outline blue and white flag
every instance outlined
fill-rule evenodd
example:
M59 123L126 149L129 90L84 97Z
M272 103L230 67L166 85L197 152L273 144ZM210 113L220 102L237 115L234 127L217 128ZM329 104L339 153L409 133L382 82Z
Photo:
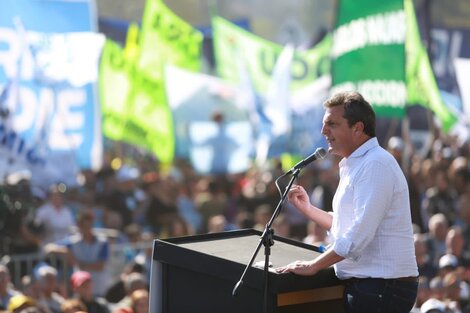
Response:
M96 45L94 39L82 37L79 45L75 44L76 34L88 34L96 30L96 21L95 4L93 0L59 1L46 0L42 1L28 0L5 0L0 11L0 86L5 86L11 79L18 79L18 94L8 118L12 128L2 135L9 134L10 138L16 138L16 145L4 145L3 148L16 147L9 152L18 153L18 146L35 152L35 158L42 161L33 165L36 170L38 165L43 166L33 174L32 179L45 184L52 182L63 181L73 185L75 176L70 174L70 169L100 169L102 158L102 141L99 109L93 74L86 77L70 73L78 67L85 67L76 56L87 56ZM74 62L65 62L64 56L73 57ZM60 52L60 56L51 54L52 50Z

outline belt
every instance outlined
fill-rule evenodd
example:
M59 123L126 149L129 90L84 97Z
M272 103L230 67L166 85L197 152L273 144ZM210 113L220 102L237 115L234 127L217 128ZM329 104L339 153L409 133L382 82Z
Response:
M411 276L407 276L409 277L404 277L396 278L394 279L398 281L411 282L419 282L419 277Z
M411 276L407 276L409 277L390 278L375 278L371 277L365 278L358 278L354 277L350 278L344 280L345 283L351 283L360 282L366 280L374 280L391 281L410 282L419 282L419 277Z

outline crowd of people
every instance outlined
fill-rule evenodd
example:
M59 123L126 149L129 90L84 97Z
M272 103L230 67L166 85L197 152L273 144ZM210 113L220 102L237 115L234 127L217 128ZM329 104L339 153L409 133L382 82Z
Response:
M177 161L171 169L158 169L152 159L134 163L130 161L118 167L109 165L98 172L83 171L83 184L73 188L60 184L52 186L45 192L29 185L28 177L10 177L7 185L1 186L0 253L4 256L33 253L43 256L31 270L21 267L21 281L12 281L12 266L5 256L0 267L0 309L15 313L24 310L52 313L82 311L92 313L105 312L134 313L147 312L150 272L151 242L156 239L248 228L263 230L280 200L280 191L288 182L280 181L279 190L274 181L284 173L280 161L274 160L265 168L254 167L244 173L227 176L200 176L185 161ZM437 136L427 155L422 156L410 150L411 145L399 137L395 137L382 144L395 156L407 178L414 230L416 255L420 276L418 296L413 312L470 312L470 151L468 143L460 143L454 137ZM296 182L307 190L313 203L327 211L331 210L332 198L338 183L338 159L330 155L325 159L314 163L304 169ZM275 234L318 246L331 244L328 232L307 219L286 201L273 226ZM110 246L122 243L128 244L120 251L128 260L123 269L113 274L108 265L112 258ZM62 261L53 266L47 260L56 256ZM146 248L133 248L143 243L150 243Z

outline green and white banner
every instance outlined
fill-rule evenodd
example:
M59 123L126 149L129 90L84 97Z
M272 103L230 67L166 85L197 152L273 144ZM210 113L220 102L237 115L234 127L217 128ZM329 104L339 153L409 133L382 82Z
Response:
M405 47L406 29L405 14L403 6L403 0L378 1L374 0L340 0L338 8L336 26L333 35L333 43L331 52L332 62L332 93L349 90L355 90L361 93L373 106L378 116L389 117L400 117L404 115L407 97L405 77Z
M221 17L214 17L212 20L213 32L213 42L217 65L217 69L219 76L233 83L240 83L240 58L244 58L242 62L245 64L255 87L256 91L263 94L267 92L275 64L283 49L283 46L273 43L239 27L231 22ZM329 73L330 67L329 53L331 46L331 36L327 36L312 49L304 51L295 51L290 68L291 82L290 84L291 90L296 90L308 85L324 74Z

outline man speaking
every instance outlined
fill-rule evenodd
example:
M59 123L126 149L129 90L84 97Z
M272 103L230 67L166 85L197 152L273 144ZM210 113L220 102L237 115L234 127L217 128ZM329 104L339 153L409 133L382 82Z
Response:
M309 218L331 232L334 242L326 251L314 260L298 261L276 269L280 273L290 272L300 275L314 275L320 270L333 265L338 278L345 281L344 305L346 313L390 312L409 313L416 299L418 284L418 271L415 257L411 217L407 182L401 169L393 156L380 146L375 134L375 114L369 103L358 92L345 92L334 95L324 103L325 111L322 130L328 144L328 151L343 158L339 163L340 181L333 200L333 212L326 212L312 205L306 192L301 186L293 186L288 195L289 201Z

